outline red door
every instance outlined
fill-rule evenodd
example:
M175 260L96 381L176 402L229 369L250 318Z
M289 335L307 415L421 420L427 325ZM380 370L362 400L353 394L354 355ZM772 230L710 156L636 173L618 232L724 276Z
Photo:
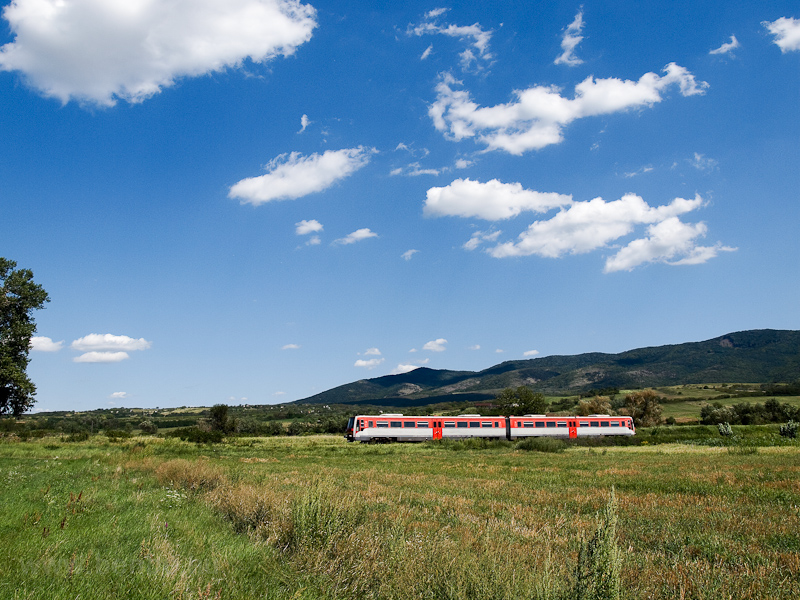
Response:
M569 437L572 438L576 438L577 436L577 421L575 420L570 420L568 421L569 431Z
M433 421L433 439L438 440L442 439L442 422L438 421Z

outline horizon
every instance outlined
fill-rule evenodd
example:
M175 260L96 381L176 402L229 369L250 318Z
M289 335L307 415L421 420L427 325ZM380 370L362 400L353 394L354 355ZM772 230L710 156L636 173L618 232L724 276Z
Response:
M381 7L350 1L243 0L207 2L186 21L184 0L141 5L132 20L129 3L74 0L49 11L31 0L5 0L0 55L3 134L0 255L31 271L52 299L37 319L28 373L37 387L35 411L87 410L132 404L162 407L291 403L344 384L420 368L478 371L506 361L679 344L755 329L798 330L800 186L800 13L795 3L642 3L558 2L546 6L421 3Z

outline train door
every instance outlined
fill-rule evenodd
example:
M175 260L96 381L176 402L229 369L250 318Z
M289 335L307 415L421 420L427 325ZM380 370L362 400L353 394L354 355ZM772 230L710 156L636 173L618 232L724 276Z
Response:
M572 420L572 419L568 421L569 433L569 437L572 438L576 438L577 436L577 427L578 425L577 420Z
M433 421L433 440L438 440L442 439L442 421Z

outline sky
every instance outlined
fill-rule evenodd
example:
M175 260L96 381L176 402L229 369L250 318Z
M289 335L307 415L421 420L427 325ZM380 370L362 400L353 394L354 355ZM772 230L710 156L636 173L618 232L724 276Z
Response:
M52 301L38 313L28 373L38 388L36 411L280 403L301 399L348 382L419 368L481 370L503 361L700 341L743 329L800 329L800 14L796 2L463 2L459 3L253 0L17 0L3 5L0 44L0 255L32 271Z

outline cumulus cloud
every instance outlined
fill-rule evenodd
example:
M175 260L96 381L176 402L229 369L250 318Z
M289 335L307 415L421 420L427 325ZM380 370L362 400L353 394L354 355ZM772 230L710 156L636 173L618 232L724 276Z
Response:
M718 244L712 247L696 245L695 240L706 235L707 228L704 223L690 224L683 223L676 217L671 217L648 227L647 237L634 240L605 262L605 273L623 270L628 271L642 264L650 262L663 262L669 264L700 264L716 256L721 251L733 251L734 249Z
M301 346L297 344L291 343L292 344L287 344L281 347L282 350L293 350L300 349Z
M651 72L643 75L638 81L624 80L615 78L597 79L591 76L575 86L574 98L565 98L557 86L537 86L513 92L515 99L509 103L488 107L481 107L472 101L468 92L460 88L462 83L449 74L443 74L436 88L437 98L428 111L436 129L444 133L445 137L453 141L472 138L486 146L486 151L502 150L515 155L559 143L563 140L563 128L578 119L649 107L661 101L663 92L676 85L683 96L703 94L708 83L698 82L688 70L671 62L663 70L663 76Z
M468 347L468 350L480 350L481 346L479 344L475 344L475 345Z
M573 21L566 29L561 42L562 54L557 57L554 62L555 65L564 64L570 66L576 66L582 64L583 60L575 56L575 50L577 46L583 39L582 32L584 24L583 19L583 12L581 9L576 15Z
M489 249L489 253L496 258L533 255L555 258L567 254L582 254L598 249L632 232L636 225L654 223L698 208L703 204L700 196L690 199L676 198L670 204L658 207L651 207L640 197L634 194L627 194L620 199L608 203L599 197L585 202L576 202L547 220L537 221L530 225L519 237L517 242L506 242Z
M435 340L427 342L423 347L423 350L426 350L436 352L442 352L446 350L447 339L440 338Z
M401 256L404 260L409 261L413 256L415 254L419 252L419 250L413 249L409 249L408 251L404 252Z
M551 209L571 204L572 196L555 193L546 193L524 189L520 183L503 183L495 179L484 183L467 179L458 179L444 187L433 187L428 190L423 212L427 216L446 216L475 217L487 220L499 220L512 218L524 211L545 212Z
M15 40L0 48L0 70L20 72L28 83L46 96L56 98L63 103L73 100L103 106L113 106L118 99L134 103L149 98L182 77L194 77L241 66L247 58L260 64L281 55L292 55L298 46L310 40L316 24L316 10L295 0L164 0L155 3L145 0L16 0L2 10Z
M74 358L73 361L77 363L116 363L130 358L127 352L91 351Z
M395 375L407 373L420 368L418 365L408 364L398 364L396 368L391 371L390 375Z
M384 362L385 358L375 358L371 359L366 359L368 360L361 359L355 360L354 367L365 368L370 370L375 368Z
M720 47L710 50L709 53L711 55L722 55L732 53L733 50L739 48L740 44L734 35L730 35L730 42L723 43Z
M296 228L296 235L306 235L310 233L314 233L319 232L323 230L323 225L315 220L303 220L295 224Z
M56 352L62 349L64 341L54 342L50 337L37 336L33 336L30 341L30 347L32 351L47 352Z
M120 351L124 352L145 350L150 348L152 344L143 338L135 339L124 335L102 334L97 334L93 333L78 339L72 342L70 347L75 350L84 352L91 351Z
M494 57L489 51L489 45L493 32L484 30L478 23L468 26L460 26L452 24L440 24L436 20L447 11L444 9L427 12L425 19L422 23L415 25L408 25L407 34L419 36L428 35L441 35L456 38L469 45L460 55L460 62L462 69L466 70L479 61L489 61ZM429 46L421 56L423 60L429 56L432 51L432 46Z
M369 228L363 228L355 231L342 238L337 239L333 242L334 244L347 245L355 243L369 238L378 237L376 233L372 232Z
M329 150L320 155L316 153L309 156L304 156L297 152L281 155L270 161L266 167L267 173L263 175L244 179L231 186L228 196L232 198L239 198L243 204L248 203L256 206L271 201L278 200L295 199L313 193L325 190L338 181L347 177L367 164L375 149L360 147L335 151Z
M539 354L539 351L537 350L528 350L530 351L525 351L523 354L523 356L528 357L535 356Z
M128 393L126 392L114 392L107 397L110 399L124 399L128 398Z
M773 22L764 21L762 24L774 37L774 43L780 47L782 53L793 51L800 51L800 19L782 17Z

